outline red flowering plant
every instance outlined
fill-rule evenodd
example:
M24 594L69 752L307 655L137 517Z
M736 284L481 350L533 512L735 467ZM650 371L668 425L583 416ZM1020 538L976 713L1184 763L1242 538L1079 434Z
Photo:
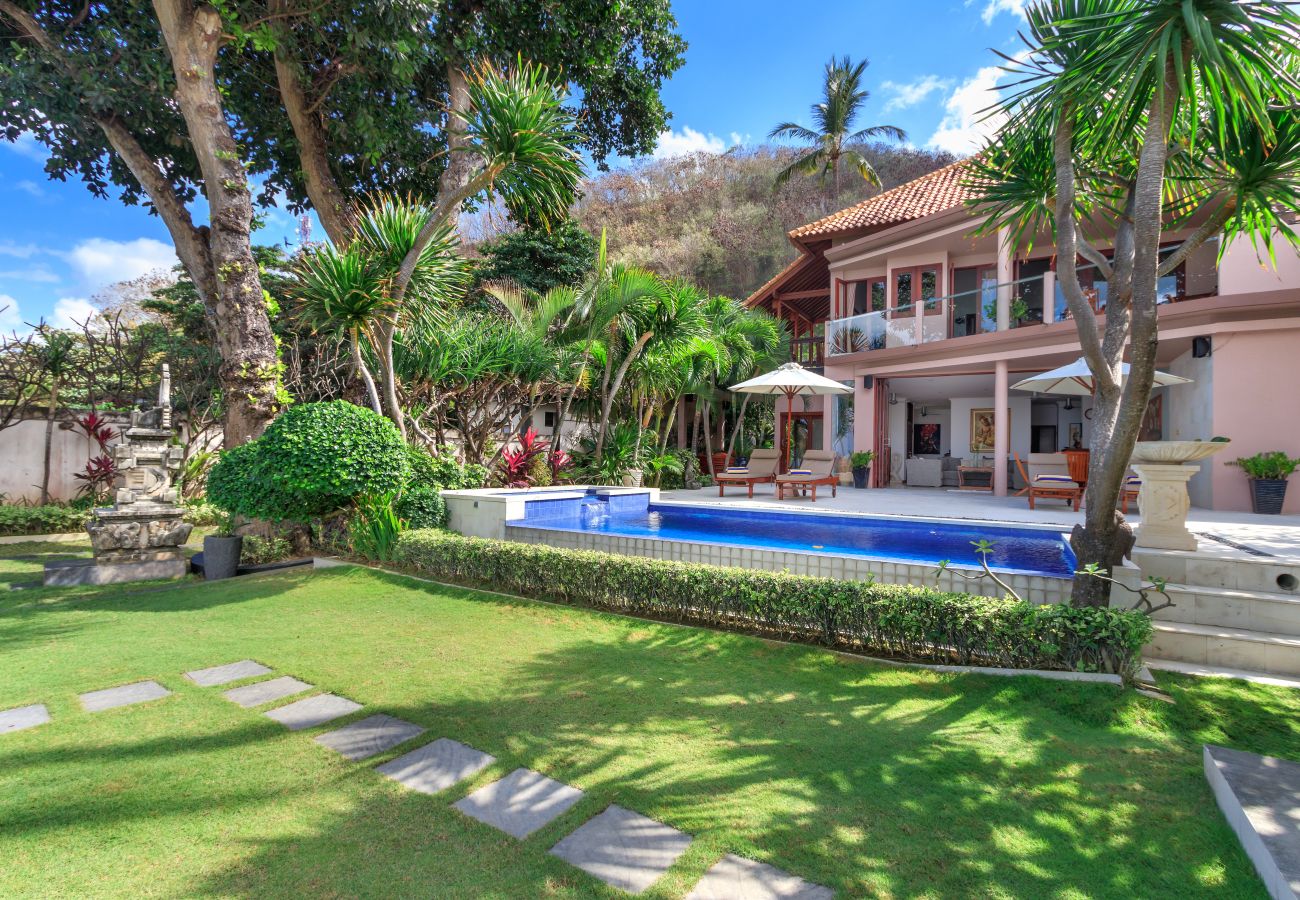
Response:
M545 453L549 447L549 443L538 435L531 426L519 440L517 449L506 448L502 453L497 472L498 480L505 486L513 488L526 488L532 485L530 473L534 459Z
M112 487L118 473L118 468L109 450L109 443L116 438L117 434L104 417L92 410L75 421L79 429L97 444L99 453L89 459L83 470L72 474L83 483L78 495L87 496L96 501L105 496Z
M558 484L568 479L573 465L573 459L566 451L556 448L552 448L549 455L548 460L552 478L552 483Z

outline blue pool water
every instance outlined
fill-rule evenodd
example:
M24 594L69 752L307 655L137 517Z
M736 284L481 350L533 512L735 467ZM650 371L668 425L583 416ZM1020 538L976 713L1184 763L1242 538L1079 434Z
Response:
M691 507L649 503L647 494L600 496L591 493L580 498L528 500L524 518L508 525L806 552L864 556L935 565L944 559L961 566L979 566L972 542L984 539L994 544L988 565L1000 571L1070 578L1077 560L1061 533L1007 526L719 508Z

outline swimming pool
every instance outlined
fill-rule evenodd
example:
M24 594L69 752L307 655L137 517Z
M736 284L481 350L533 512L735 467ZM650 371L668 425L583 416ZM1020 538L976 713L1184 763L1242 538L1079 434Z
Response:
M955 566L976 567L980 564L973 543L987 539L994 548L988 559L990 567L1005 572L1059 578L1071 577L1077 561L1063 534L1056 531L995 524L741 509L650 502L647 494L603 496L590 492L526 500L523 517L506 522L506 528L539 529L819 554L853 556L932 566L945 559Z

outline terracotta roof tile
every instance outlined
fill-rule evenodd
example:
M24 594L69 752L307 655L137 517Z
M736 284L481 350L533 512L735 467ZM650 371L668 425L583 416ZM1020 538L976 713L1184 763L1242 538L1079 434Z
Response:
M902 223L956 207L974 196L974 191L963 183L968 176L967 161L961 160L816 221L799 227L789 232L791 239L804 240L877 226Z

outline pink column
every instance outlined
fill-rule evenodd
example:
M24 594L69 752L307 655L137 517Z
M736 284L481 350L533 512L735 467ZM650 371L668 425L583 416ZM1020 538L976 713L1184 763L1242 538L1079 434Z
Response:
M863 376L854 375L854 400L853 447L855 451L866 451L874 449L877 424L875 420L876 399L875 392L881 384L878 380L874 381L875 387L868 389L863 387Z
M1004 358L995 362L995 385L994 414L995 434L993 460L993 492L995 496L1006 496L1008 488L1006 462L1009 456L1008 377L1008 363Z

